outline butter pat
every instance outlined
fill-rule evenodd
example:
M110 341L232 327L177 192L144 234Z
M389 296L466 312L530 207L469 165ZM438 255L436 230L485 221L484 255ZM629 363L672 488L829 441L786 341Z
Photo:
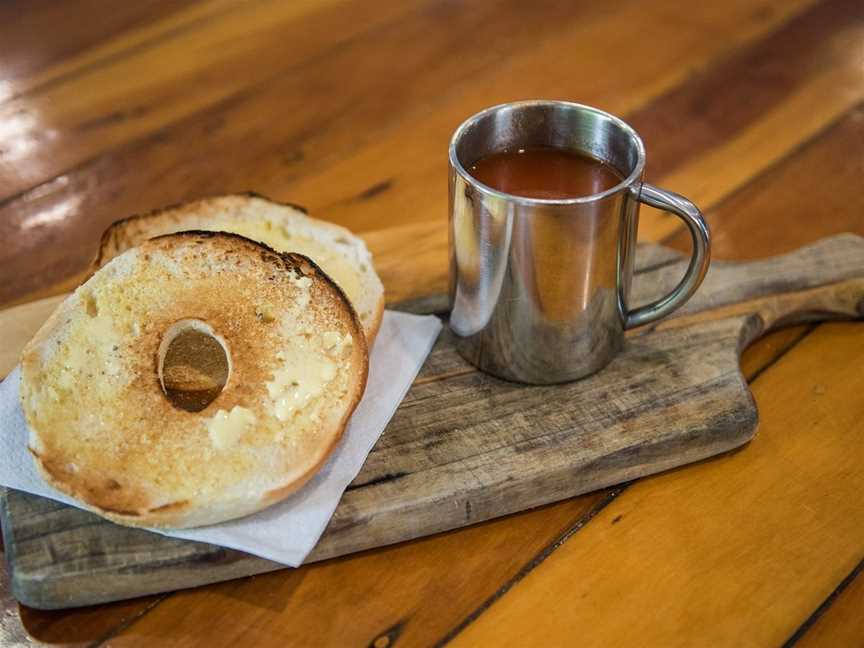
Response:
M295 344L280 352L279 358L284 364L273 372L273 378L266 386L273 403L275 416L281 421L287 421L304 410L314 405L314 401L320 396L337 374L337 366L333 361L305 345Z
M208 423L207 427L211 443L216 450L225 450L236 444L245 432L256 423L256 418L253 412L240 406L234 406L230 412L219 410Z
M325 349L329 350L336 346L341 341L341 337L338 332L332 331L328 331L322 334L322 342Z
M92 372L97 371L112 378L120 377L122 370L122 361L118 351L121 342L111 318L99 313L96 295L82 291L78 297L87 317L76 322L70 333L62 345L58 345L57 352L52 347L52 353L61 352L60 369L56 376L56 386L63 391L71 391L82 381L93 377Z
M343 336L334 331L326 331L321 337L323 346L329 355L336 356L341 356L344 350L353 344L353 339L349 332Z

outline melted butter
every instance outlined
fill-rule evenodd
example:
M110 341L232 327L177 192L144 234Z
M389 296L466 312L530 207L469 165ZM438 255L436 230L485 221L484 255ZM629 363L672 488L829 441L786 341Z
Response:
M341 357L346 349L350 348L353 343L353 337L349 334L341 335L337 332L333 331L327 331L321 335L322 344L328 355L335 357Z
M279 252L295 252L309 257L325 271L345 293L351 303L356 304L362 294L361 283L355 268L347 259L330 245L326 245L314 239L291 232L280 226L275 226L268 221L260 222L240 222L230 223L230 231L264 243Z
M117 333L111 318L102 314L92 315L85 305L84 314L80 315L64 347L65 352L57 380L57 386L63 390L73 390L80 380L92 377L93 372L99 372L112 377L120 376L122 370L120 358L117 352L119 346ZM92 304L92 298L88 296L85 303Z
M68 346L68 351L62 365L57 381L57 385L62 389L67 390L71 390L79 379L82 370L86 363L90 362L90 352L82 345L77 344Z
M337 375L337 366L333 360L312 348L304 338L295 337L290 344L277 356L283 364L273 372L273 378L266 386L273 403L275 416L281 421L287 421L297 416L316 422L318 416L314 409L315 402Z
M244 433L256 423L256 418L253 412L240 406L234 406L229 413L224 410L219 410L208 423L207 427L211 443L215 449L220 450L228 449L237 443Z

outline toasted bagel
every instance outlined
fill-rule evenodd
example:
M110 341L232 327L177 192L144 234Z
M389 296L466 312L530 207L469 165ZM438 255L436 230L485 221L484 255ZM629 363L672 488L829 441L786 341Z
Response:
M368 368L367 347L360 322L342 291L306 256L276 251L235 234L190 231L151 239L109 261L60 305L23 351L20 398L30 430L29 449L47 482L114 522L134 526L178 528L212 524L253 513L285 498L313 475L334 448L364 390ZM173 352L175 340L185 334L204 336L208 350L220 344L228 364L211 363L183 371L162 366ZM169 400L166 384L174 375L218 396L194 412Z
M359 316L370 347L379 328L384 308L384 288L372 264L372 257L363 241L344 227L310 217L300 207L278 203L254 194L237 194L207 198L169 207L118 221L104 232L94 265L97 269L119 254L156 236L188 230L224 231L235 233L263 243L280 252L295 252L309 257L343 289Z

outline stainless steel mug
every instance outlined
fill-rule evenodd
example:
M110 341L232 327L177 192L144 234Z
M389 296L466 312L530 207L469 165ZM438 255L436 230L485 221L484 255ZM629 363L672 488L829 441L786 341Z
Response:
M638 133L621 119L592 107L562 101L525 101L494 106L469 118L455 132L450 145L450 323L460 354L481 370L509 380L537 384L556 383L581 378L603 368L623 345L625 330L663 318L686 302L702 282L710 261L709 229L699 209L684 197L642 182L646 151ZM585 154L608 163L625 178L618 185L595 195L566 199L538 199L503 193L478 181L467 171L476 161L492 153L549 146ZM689 266L679 285L668 295L651 304L632 309L628 305L637 235L639 202L666 210L682 218L692 235L693 251Z

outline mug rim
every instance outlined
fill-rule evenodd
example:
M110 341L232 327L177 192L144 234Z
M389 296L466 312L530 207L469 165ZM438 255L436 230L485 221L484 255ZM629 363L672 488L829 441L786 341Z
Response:
M633 127L617 116L592 106L575 102L559 100L523 100L497 104L482 110L470 116L461 123L454 132L449 145L449 159L451 167L468 183L487 195L524 205L549 206L584 204L604 199L632 186L642 175L645 165L645 149L643 141ZM468 172L460 161L456 152L456 145L470 126L484 117L508 107L529 107L531 106L560 106L588 111L609 119L625 132L635 144L637 149L637 159L634 168L622 181L610 188L598 193L572 198L553 199L528 197L501 191L483 183Z

